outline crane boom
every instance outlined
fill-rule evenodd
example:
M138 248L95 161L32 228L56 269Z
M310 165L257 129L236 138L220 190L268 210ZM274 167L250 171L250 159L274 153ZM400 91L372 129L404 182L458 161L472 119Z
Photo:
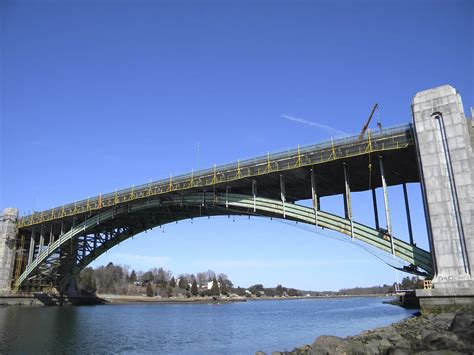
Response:
M360 133L358 138L361 139L362 139L366 131L374 113L378 106L378 103L375 103L369 116L367 120Z

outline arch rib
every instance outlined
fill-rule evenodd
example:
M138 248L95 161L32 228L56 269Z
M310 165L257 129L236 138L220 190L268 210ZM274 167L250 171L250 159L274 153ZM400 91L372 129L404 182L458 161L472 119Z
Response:
M181 207L185 213L185 217L172 217L172 213L158 222L153 215L153 224L149 225L142 224L140 228L125 228L121 233L117 233L111 238L91 249L87 248L90 253L82 255L81 259L77 261L67 275L62 275L62 283L79 273L86 266L104 252L127 238L159 225L187 218L199 217L198 212L191 212L190 207L202 207L203 199L212 203L207 206L211 215L243 214L282 218L284 213L286 219L319 226L351 236L351 220L323 211L318 211L318 217L316 222L313 208L303 206L278 200L237 194L194 193L186 195L176 195L163 200L138 201L119 212L112 208L90 217L63 234L47 247L43 249L27 267L16 281L16 287L24 287L32 277L36 276L52 256L57 255L66 243L77 240L82 236L87 240L86 235L98 230L104 225L126 223L126 217L133 217L149 210L174 208ZM431 254L424 250L399 239L393 238L394 243L393 247L395 256L426 271L428 275L432 273L432 263ZM391 239L380 231L353 221L353 232L354 238L380 249L388 253L392 252Z

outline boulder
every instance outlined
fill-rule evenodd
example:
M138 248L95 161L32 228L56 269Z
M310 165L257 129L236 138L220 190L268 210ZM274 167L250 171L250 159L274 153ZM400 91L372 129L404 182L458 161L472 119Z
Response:
M399 342L403 340L403 337L398 333L393 333L389 335L387 339L388 339L390 342L395 343Z
M351 350L351 353L349 354L360 355L366 355L370 354L369 350L367 348L362 342L363 341L355 340L350 340L349 339L348 344Z
M387 354L390 355L409 355L412 353L409 349L397 347L393 347L389 349L388 350Z
M455 333L446 331L428 330L423 332L423 345L429 350L463 350L464 346L463 342L459 339Z
M350 346L347 340L339 337L333 336L321 336L316 339L316 341L312 344L312 348L309 355L324 355L349 354L351 353Z
M306 346L299 347L292 350L289 354L294 355L307 355L310 353L311 347L310 345L304 345Z
M380 339L379 345L380 343L379 347L383 349L386 349L391 347L392 346L391 342L390 342L386 339L382 339L381 341Z
M467 354L463 352L461 353L457 351L451 350L433 350L429 351L423 351L416 354L423 355L454 355Z
M462 332L467 330L474 329L474 316L473 314L463 313L458 313L454 318L449 329L450 331L455 332Z
M456 334L464 343L465 348L470 350L474 350L474 315L466 313L458 313L453 320L449 328L449 330Z

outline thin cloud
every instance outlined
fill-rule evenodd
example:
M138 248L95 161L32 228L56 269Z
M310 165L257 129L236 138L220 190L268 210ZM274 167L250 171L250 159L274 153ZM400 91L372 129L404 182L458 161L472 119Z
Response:
M24 144L36 146L43 147L48 147L48 144L45 143L39 139L31 139L33 140L25 141Z
M301 118L285 114L281 114L281 117L293 122L295 122L313 127L324 130L325 131L333 135L348 135L348 133L337 129L330 126L311 121Z

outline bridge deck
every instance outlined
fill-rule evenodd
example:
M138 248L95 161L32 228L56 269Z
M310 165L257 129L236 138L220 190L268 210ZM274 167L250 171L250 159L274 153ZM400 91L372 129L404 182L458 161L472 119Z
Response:
M34 225L50 221L65 219L86 213L94 214L115 205L124 204L135 200L157 198L163 195L174 194L185 194L198 191L208 191L225 192L227 187L232 193L251 195L253 179L257 182L259 196L271 198L280 198L280 174L285 177L287 200L291 202L311 198L310 169L315 168L318 194L321 197L344 193L345 188L342 162L346 163L352 191L362 191L381 186L378 157L383 156L384 165L388 186L419 181L416 151L411 124L374 132L370 132L362 139L351 137L309 146L225 165L188 174L152 182L58 207L23 217L19 221L19 229L28 230Z

